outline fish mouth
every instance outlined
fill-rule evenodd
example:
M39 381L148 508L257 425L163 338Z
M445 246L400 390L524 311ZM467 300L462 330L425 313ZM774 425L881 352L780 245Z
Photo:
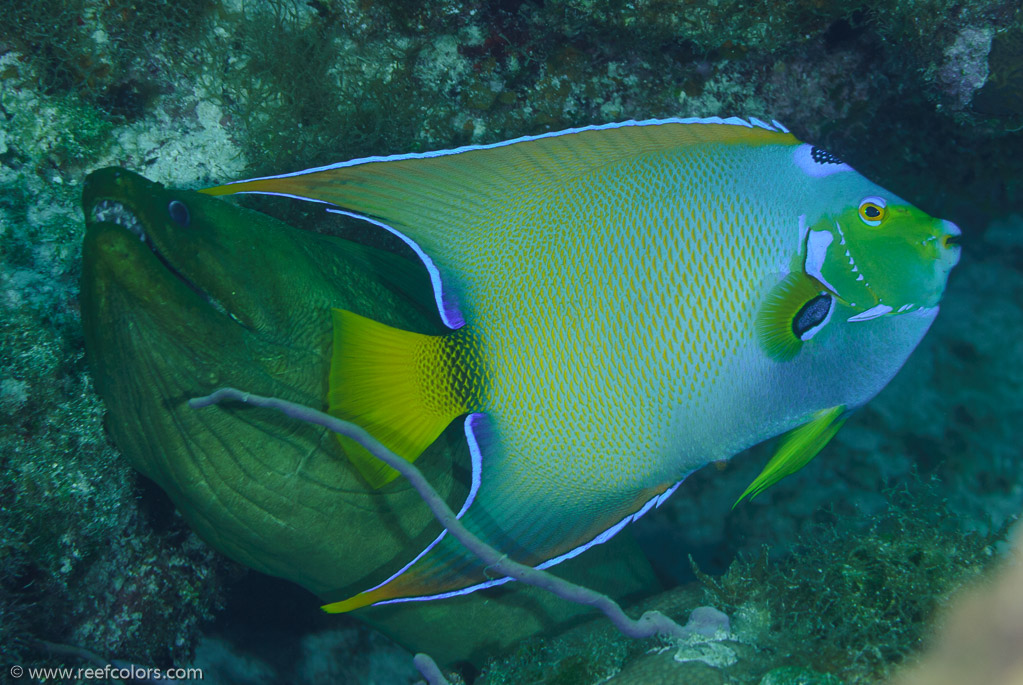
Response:
M939 260L947 272L957 265L960 259L962 249L961 245L962 231L955 223L947 220L942 220L941 225L943 230L939 238L940 251L939 254Z
M89 223L103 222L116 224L139 238L162 265L166 271L189 288L220 314L228 317L238 324L247 327L241 319L232 312L221 302L186 276L167 259L160 251L145 231L145 227L132 208L120 201L108 198L101 198L95 202L87 216Z

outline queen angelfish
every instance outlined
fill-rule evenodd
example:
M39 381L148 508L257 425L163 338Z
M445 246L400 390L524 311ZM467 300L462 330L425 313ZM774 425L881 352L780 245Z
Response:
M438 336L397 329L340 309L333 310L333 344L328 401L330 413L360 425L411 462L454 420L461 420L472 457L472 484L459 515L470 530L517 561L546 569L605 541L667 498L692 471L786 432L775 456L742 496L754 495L811 460L850 415L889 383L934 320L949 272L959 259L958 230L869 181L835 156L798 140L778 123L716 119L658 120L595 126L453 150L363 159L211 188L208 194L268 193L327 203L332 211L366 220L401 237L420 257L430 274L438 312L449 332ZM371 604L443 598L501 584L451 537L441 534L383 583L325 608L344 612ZM370 485L379 487L397 475L348 442L345 451Z
M241 404L196 412L186 401L225 384L317 407L326 397L332 345L331 307L341 307L396 327L440 335L447 330L437 315L427 272L413 260L354 241L293 228L264 214L191 191L168 188L122 168L108 168L89 173L82 186L82 205L87 227L83 237L80 301L86 355L95 388L106 404L105 429L128 461L165 491L189 526L211 546L251 568L298 583L329 603L387 578L442 530L414 489L400 479L382 488L371 488L327 431ZM444 663L482 661L532 634L565 626L587 610L534 588L517 583L444 601L366 607L354 613L412 651L425 651ZM559 575L619 598L651 593L659 587L652 570L627 532L558 568ZM460 426L454 424L419 457L423 474L456 509L469 492L471 464ZM154 492L146 487L141 496L159 502Z

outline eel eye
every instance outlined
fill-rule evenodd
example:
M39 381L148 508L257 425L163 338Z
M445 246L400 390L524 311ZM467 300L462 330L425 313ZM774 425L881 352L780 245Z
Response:
M187 206L182 202L178 200L173 200L168 205L167 209L169 217L180 226L185 227L189 225L190 221L190 213Z
M863 199L860 204L858 212L860 217L863 222L870 226L875 227L880 225L886 215L886 203L884 199L876 196L872 196Z

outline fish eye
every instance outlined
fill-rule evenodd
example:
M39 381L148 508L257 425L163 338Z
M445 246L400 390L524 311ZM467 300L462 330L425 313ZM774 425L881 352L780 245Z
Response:
M185 227L189 225L190 221L190 213L187 206L182 202L178 200L173 200L168 205L167 209L169 217L180 226Z
M880 225L886 215L886 202L883 198L872 196L863 199L860 204L858 212L860 217L863 222L870 226L875 227Z

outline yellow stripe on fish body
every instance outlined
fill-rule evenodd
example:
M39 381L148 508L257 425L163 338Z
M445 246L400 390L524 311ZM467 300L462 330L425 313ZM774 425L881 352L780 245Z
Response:
M396 233L420 254L435 284L439 312L458 337L470 330L473 353L439 366L428 385L452 388L448 375L478 380L473 392L463 388L443 413L430 412L409 390L396 400L336 377L330 391L344 417L372 416L368 430L385 432L413 460L456 412L469 412L464 428L474 458L472 490L460 513L468 528L519 561L548 566L604 540L668 495L692 470L813 420L814 430L790 443L751 488L752 495L807 462L838 428L830 424L870 399L893 376L932 321L948 271L957 257L954 225L928 216L777 125L719 120L626 122L437 153L367 159L210 189L211 194L260 191L325 202ZM497 583L450 538L438 539L377 587L327 608L346 611L375 602L444 597ZM335 352L356 375L369 379L394 356L379 345L341 342ZM393 340L416 341L415 335L394 331Z

